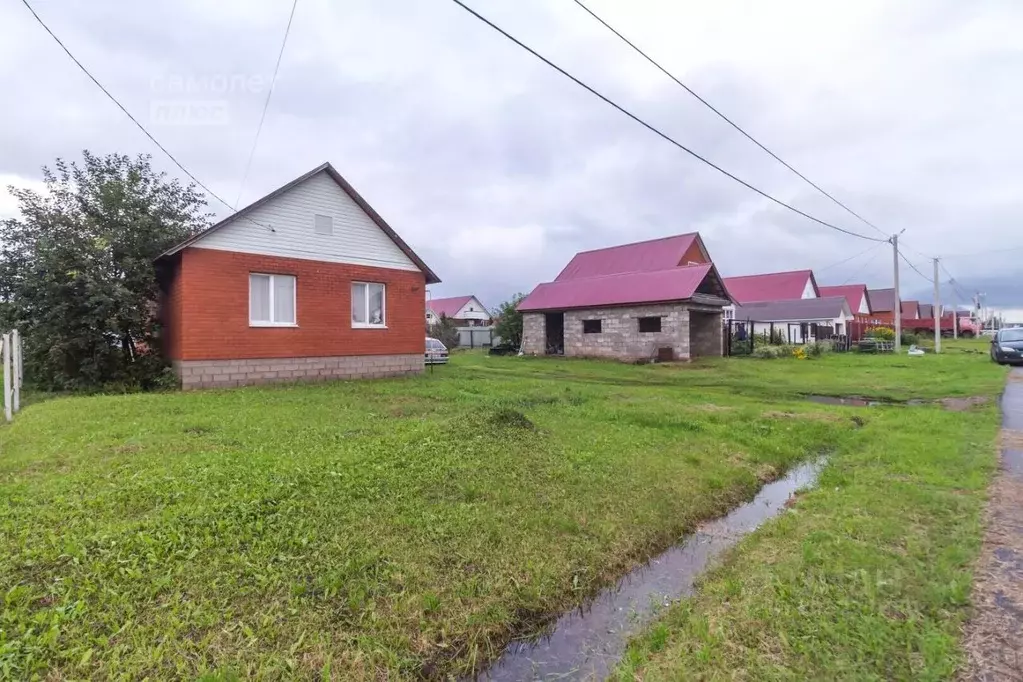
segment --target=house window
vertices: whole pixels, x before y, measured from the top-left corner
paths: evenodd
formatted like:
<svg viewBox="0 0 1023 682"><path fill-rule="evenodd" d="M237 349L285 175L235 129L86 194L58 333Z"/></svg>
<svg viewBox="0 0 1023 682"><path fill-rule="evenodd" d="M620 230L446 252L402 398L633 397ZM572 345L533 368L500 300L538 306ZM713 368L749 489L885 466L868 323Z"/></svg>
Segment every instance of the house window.
<svg viewBox="0 0 1023 682"><path fill-rule="evenodd" d="M322 235L331 235L333 231L332 216L317 214L314 217L314 233Z"/></svg>
<svg viewBox="0 0 1023 682"><path fill-rule="evenodd" d="M250 326L296 326L296 277L289 275L249 274L249 286Z"/></svg>
<svg viewBox="0 0 1023 682"><path fill-rule="evenodd" d="M724 311L724 320L730 320L734 319L734 309L730 308L731 307L727 307L723 309Z"/></svg>
<svg viewBox="0 0 1023 682"><path fill-rule="evenodd" d="M598 320L583 320L582 325L584 334L598 334L602 332L602 320L596 319Z"/></svg>
<svg viewBox="0 0 1023 682"><path fill-rule="evenodd" d="M367 283L353 282L351 287L352 307L352 328L385 327L386 321L385 285L381 283Z"/></svg>
<svg viewBox="0 0 1023 682"><path fill-rule="evenodd" d="M642 317L638 319L638 327L640 333L656 333L661 332L661 317Z"/></svg>

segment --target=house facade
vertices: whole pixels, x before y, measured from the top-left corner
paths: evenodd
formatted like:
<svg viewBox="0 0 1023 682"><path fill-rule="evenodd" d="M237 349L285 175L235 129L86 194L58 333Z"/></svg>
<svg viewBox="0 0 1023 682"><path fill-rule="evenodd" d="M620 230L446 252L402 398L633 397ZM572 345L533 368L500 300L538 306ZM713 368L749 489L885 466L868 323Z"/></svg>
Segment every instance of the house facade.
<svg viewBox="0 0 1023 682"><path fill-rule="evenodd" d="M896 304L896 298L894 288L886 288L884 289L872 289L868 290L868 294L871 311L870 321L879 323L888 324L894 323L894 313ZM901 301L899 304L901 309Z"/></svg>
<svg viewBox="0 0 1023 682"><path fill-rule="evenodd" d="M800 270L783 272L731 277L725 278L724 283L729 293L737 304L742 305L755 302L819 298L820 294L812 270ZM726 319L737 319L735 306L728 306L724 312Z"/></svg>
<svg viewBox="0 0 1023 682"><path fill-rule="evenodd" d="M553 282L538 285L518 306L523 315L522 353L610 358L629 361L660 359L665 360L722 355L722 308L732 302L698 234L689 234L578 253Z"/></svg>
<svg viewBox="0 0 1023 682"><path fill-rule="evenodd" d="M423 371L425 342L423 326L426 285L440 280L330 164L324 164L166 252L156 261L162 295L163 348L185 389L236 386L251 383L414 374Z"/></svg>
<svg viewBox="0 0 1023 682"><path fill-rule="evenodd" d="M757 302L750 303L736 307L736 323L741 324L743 320L750 320L749 329L743 330L747 333L760 334L769 334L773 331L786 343L803 343L817 339L820 335L820 326L829 329L831 335L840 335L847 334L849 330L848 324L856 318L845 296L831 296L820 298ZM815 336L814 327L818 328Z"/></svg>
<svg viewBox="0 0 1023 682"><path fill-rule="evenodd" d="M845 297L856 321L869 322L872 313L866 284L854 284L852 285L826 286L818 287L821 298L838 296Z"/></svg>
<svg viewBox="0 0 1023 682"><path fill-rule="evenodd" d="M456 326L463 327L486 327L492 325L492 316L486 307L473 295L434 299L428 299L426 305L426 318L427 324L433 324L443 316L453 321Z"/></svg>

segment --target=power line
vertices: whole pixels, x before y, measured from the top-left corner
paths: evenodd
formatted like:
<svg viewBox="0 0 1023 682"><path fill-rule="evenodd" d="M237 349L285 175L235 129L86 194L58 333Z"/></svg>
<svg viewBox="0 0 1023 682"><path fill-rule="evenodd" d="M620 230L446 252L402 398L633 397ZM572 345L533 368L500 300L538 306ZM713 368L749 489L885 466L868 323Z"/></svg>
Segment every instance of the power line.
<svg viewBox="0 0 1023 682"><path fill-rule="evenodd" d="M468 6L461 0L451 0L458 6L506 38L599 99L683 151L729 178L772 202L819 224L842 233L869 241L886 242L888 239L880 239L860 234L832 224L815 217L765 192L710 161L631 112L557 65Z"/></svg>
<svg viewBox="0 0 1023 682"><path fill-rule="evenodd" d="M293 0L292 6L270 84L263 106L257 129L239 188L235 203L237 205L241 198L251 166L269 105L273 92L295 13L298 0Z"/></svg>
<svg viewBox="0 0 1023 682"><path fill-rule="evenodd" d="M110 100L186 175L209 195L231 210L237 212L236 208L217 194L193 174L150 133L92 74L70 51L41 18L27 0L22 0L23 3L43 29L48 33L67 55ZM260 223L245 215L246 220L256 225L275 231L272 226Z"/></svg>
<svg viewBox="0 0 1023 682"><path fill-rule="evenodd" d="M197 178L186 168L118 101L89 71L70 51L64 44L42 20L27 0L21 0L32 14L36 20L57 43L70 58L115 105L180 169L193 181L213 197L234 211L234 207L219 196Z"/></svg>
<svg viewBox="0 0 1023 682"><path fill-rule="evenodd" d="M872 245L863 251L835 263L833 263L823 268L816 269L817 274L838 266L853 260L877 248L881 243Z"/></svg>
<svg viewBox="0 0 1023 682"><path fill-rule="evenodd" d="M860 215L811 180L777 155L756 139L709 102L688 86L588 7L582 0L572 0L580 7L664 74L758 147L819 192L849 213L887 238L887 234L871 222Z"/></svg>
<svg viewBox="0 0 1023 682"><path fill-rule="evenodd" d="M860 275L861 272L869 265L873 262L876 257L876 255L873 257L868 259L863 263L859 269L858 269L844 281L843 280L842 285L848 284L851 281ZM871 250L878 248L881 244L873 246Z"/></svg>
<svg viewBox="0 0 1023 682"><path fill-rule="evenodd" d="M906 265L914 269L912 270L925 279L930 282L934 281L934 277L929 277L920 271L914 264L909 262L909 259L906 258L904 254L900 251L898 254L900 258L904 261Z"/></svg>

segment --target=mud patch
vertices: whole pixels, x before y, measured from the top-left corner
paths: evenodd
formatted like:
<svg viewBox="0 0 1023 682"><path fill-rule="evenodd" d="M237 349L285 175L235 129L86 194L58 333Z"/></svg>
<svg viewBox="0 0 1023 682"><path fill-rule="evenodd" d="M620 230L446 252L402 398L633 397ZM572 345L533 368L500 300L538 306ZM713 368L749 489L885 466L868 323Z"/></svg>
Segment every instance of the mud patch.
<svg viewBox="0 0 1023 682"><path fill-rule="evenodd" d="M986 405L989 401L988 396L974 396L962 398L950 397L941 399L937 402L941 404L946 410L955 411L966 411L981 406Z"/></svg>
<svg viewBox="0 0 1023 682"><path fill-rule="evenodd" d="M844 420L840 415L828 413L812 412L774 411L767 411L762 414L763 417L771 419L793 419L828 422L835 423Z"/></svg>
<svg viewBox="0 0 1023 682"><path fill-rule="evenodd" d="M1023 431L1011 429L1002 429L999 436L999 444L1003 450L1014 450L1023 451Z"/></svg>

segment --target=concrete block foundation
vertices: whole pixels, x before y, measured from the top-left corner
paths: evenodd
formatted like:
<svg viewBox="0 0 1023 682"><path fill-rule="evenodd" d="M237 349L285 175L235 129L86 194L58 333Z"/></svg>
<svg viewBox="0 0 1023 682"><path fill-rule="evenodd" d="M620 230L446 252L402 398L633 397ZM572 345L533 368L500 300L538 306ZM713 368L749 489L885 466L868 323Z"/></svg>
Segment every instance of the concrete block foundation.
<svg viewBox="0 0 1023 682"><path fill-rule="evenodd" d="M424 354L401 354L397 355L373 355L320 357L174 361L172 366L180 379L182 390L235 387L245 385L280 382L309 381L325 381L343 379L362 379L412 375L422 373L424 368Z"/></svg>

